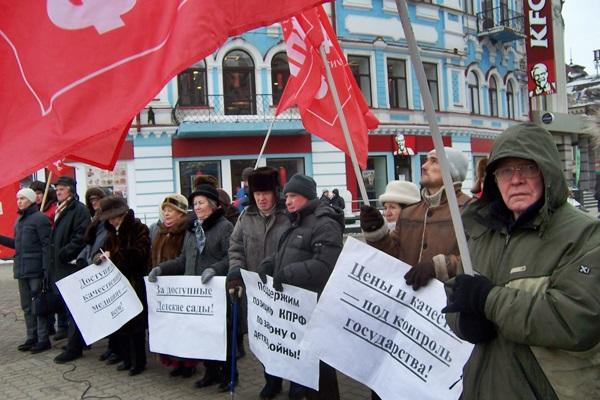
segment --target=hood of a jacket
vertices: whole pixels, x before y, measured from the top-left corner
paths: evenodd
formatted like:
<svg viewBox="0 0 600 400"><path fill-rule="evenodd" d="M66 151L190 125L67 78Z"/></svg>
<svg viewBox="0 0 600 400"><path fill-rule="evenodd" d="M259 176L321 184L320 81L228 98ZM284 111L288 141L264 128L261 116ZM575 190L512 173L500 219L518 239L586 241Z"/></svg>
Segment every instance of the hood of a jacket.
<svg viewBox="0 0 600 400"><path fill-rule="evenodd" d="M474 211L480 214L489 214L490 205L495 201L501 200L501 195L495 180L494 172L500 160L511 157L531 160L537 163L542 175L544 187L544 203L539 212L537 223L541 223L555 210L564 204L568 197L568 186L560 167L561 163L560 156L551 134L536 124L530 123L521 123L513 126L504 131L494 142L486 171L482 197L466 210L464 217L468 218L470 213Z"/></svg>

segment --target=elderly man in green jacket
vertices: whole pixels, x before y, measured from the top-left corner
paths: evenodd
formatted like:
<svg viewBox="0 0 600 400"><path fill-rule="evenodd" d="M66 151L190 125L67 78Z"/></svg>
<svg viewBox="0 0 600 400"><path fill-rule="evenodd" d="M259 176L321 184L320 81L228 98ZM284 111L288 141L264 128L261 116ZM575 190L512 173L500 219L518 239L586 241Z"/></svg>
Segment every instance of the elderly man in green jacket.
<svg viewBox="0 0 600 400"><path fill-rule="evenodd" d="M486 172L482 197L463 212L463 219L476 276L460 275L447 282L449 304L443 311L448 313L448 322L458 336L477 344L464 368L462 399L585 399L600 398L600 258L600 223L567 204L568 188L560 166L560 157L552 137L547 131L529 122L508 128L495 142Z"/></svg>

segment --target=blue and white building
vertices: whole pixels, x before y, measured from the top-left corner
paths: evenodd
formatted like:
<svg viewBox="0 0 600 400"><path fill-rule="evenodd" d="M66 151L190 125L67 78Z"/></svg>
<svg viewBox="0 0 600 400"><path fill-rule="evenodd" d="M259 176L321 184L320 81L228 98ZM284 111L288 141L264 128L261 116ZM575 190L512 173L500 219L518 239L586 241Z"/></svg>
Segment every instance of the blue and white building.
<svg viewBox="0 0 600 400"><path fill-rule="evenodd" d="M222 187L231 194L235 193L243 168L254 165L289 73L281 28L277 23L231 39L213 54L191 66L167 84L134 122L115 174L86 167L77 169L81 192L89 185L107 186L125 192L132 208L149 222L157 217L159 204L166 194L174 192L189 194L195 174L211 174L217 177ZM494 138L511 124L529 119L524 56L522 0L408 0L409 12L424 62L429 85L438 111L438 122L447 145L460 149L473 162L463 189L468 192L473 182L473 168L478 158L486 155ZM366 100L382 124L370 134L368 169L362 173L371 199L379 196L389 181L397 179L420 181L420 164L425 154L433 148L419 90L394 0L339 0L325 6L346 56ZM321 190L338 188L349 201L358 199L357 183L348 158L340 151L305 130L297 110L291 109L278 118L260 164L277 167L285 180L298 171L313 176Z"/></svg>

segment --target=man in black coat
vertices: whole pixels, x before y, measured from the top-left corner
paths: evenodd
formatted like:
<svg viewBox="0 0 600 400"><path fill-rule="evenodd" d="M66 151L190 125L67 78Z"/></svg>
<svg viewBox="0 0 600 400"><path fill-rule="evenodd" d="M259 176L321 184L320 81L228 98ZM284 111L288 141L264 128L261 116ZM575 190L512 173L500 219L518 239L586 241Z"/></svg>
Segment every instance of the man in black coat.
<svg viewBox="0 0 600 400"><path fill-rule="evenodd" d="M50 233L50 223L47 217L39 211L35 202L36 194L31 188L20 189L17 195L17 202L19 217L15 224L14 239L0 235L0 244L15 249L14 265L14 278L18 279L21 307L24 313L27 337L26 341L17 347L19 351L31 350L34 354L50 349L50 343L48 338L47 319L45 315L34 316L32 312L32 298L41 291L44 277L47 266L47 257Z"/></svg>
<svg viewBox="0 0 600 400"><path fill-rule="evenodd" d="M54 290L58 293L55 283L78 270L75 259L84 247L83 236L87 227L91 221L90 213L85 205L79 201L76 192L76 181L68 176L60 176L56 183L56 193L58 200L58 205L55 216L55 222L51 233L48 276ZM65 363L81 357L84 342L80 332L72 316L69 311L68 316L68 339L66 350L53 359L57 363Z"/></svg>

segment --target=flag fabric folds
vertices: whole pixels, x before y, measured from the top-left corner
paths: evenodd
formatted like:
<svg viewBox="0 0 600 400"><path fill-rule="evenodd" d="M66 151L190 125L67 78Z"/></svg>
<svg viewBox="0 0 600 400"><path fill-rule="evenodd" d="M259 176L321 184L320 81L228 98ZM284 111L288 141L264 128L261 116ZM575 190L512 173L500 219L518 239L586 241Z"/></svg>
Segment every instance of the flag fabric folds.
<svg viewBox="0 0 600 400"><path fill-rule="evenodd" d="M326 14L320 5L282 22L283 31L290 70L290 76L275 113L279 114L289 107L297 105L300 111L304 127L313 134L330 143L349 155L348 150L330 88L327 83L325 69L319 51L321 44L325 44L327 57L346 120L358 162L361 168L366 168L368 152L368 130L377 128L379 121L371 112L354 78Z"/></svg>
<svg viewBox="0 0 600 400"><path fill-rule="evenodd" d="M82 161L102 168L112 169L130 123L138 111L145 107L173 76L218 49L228 38L254 28L274 23L318 4L324 0L289 0L278 2L262 0L185 0L162 2L147 0L78 1L52 0L41 2L17 2L10 0L0 0L0 78L3 84L0 94L0 148L2 152L2 173L0 177L0 188L59 159Z"/></svg>

